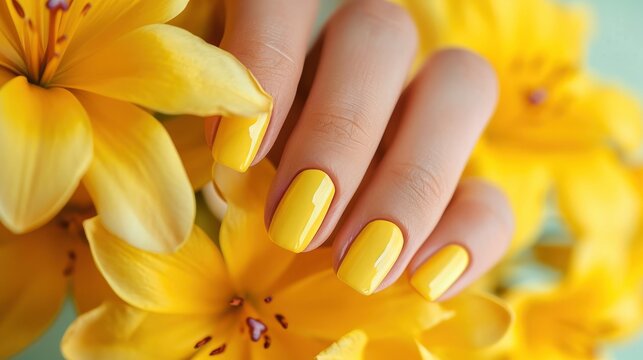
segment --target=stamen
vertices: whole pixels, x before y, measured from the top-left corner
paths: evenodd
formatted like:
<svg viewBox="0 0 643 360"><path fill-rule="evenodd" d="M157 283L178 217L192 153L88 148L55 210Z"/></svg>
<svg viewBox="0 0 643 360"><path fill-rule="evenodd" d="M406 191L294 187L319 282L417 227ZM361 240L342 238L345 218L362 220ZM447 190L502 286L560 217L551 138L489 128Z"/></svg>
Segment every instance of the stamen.
<svg viewBox="0 0 643 360"><path fill-rule="evenodd" d="M264 349L268 349L270 347L271 343L271 338L267 335L265 336L264 337L264 341L263 345Z"/></svg>
<svg viewBox="0 0 643 360"><path fill-rule="evenodd" d="M200 348L209 342L212 338L211 336L208 336L199 341L195 344L194 349L198 349Z"/></svg>
<svg viewBox="0 0 643 360"><path fill-rule="evenodd" d="M213 350L208 354L211 356L212 356L220 354L224 352L226 348L226 344L224 342L224 344L217 348Z"/></svg>
<svg viewBox="0 0 643 360"><path fill-rule="evenodd" d="M284 316L280 314L275 314L275 317L277 321L281 325L283 329L287 329L288 327L288 323Z"/></svg>
<svg viewBox="0 0 643 360"><path fill-rule="evenodd" d="M254 343L260 340L262 336L266 333L268 329L266 325L262 322L260 320L249 317L245 319L250 331L250 338Z"/></svg>
<svg viewBox="0 0 643 360"><path fill-rule="evenodd" d="M240 297L234 297L229 301L229 305L233 307L238 307L243 305L244 303L244 299Z"/></svg>
<svg viewBox="0 0 643 360"><path fill-rule="evenodd" d="M272 302L272 298L271 296L268 296L262 300L267 304Z"/></svg>

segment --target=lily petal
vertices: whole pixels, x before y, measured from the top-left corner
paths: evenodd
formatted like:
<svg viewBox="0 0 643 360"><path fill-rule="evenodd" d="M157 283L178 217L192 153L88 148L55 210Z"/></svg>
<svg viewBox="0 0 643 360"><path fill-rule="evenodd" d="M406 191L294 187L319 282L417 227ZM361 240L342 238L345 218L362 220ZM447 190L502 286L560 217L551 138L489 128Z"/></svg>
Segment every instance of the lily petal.
<svg viewBox="0 0 643 360"><path fill-rule="evenodd" d="M23 233L43 225L59 212L72 195L89 164L92 157L92 134L87 115L82 106L70 92L58 88L46 89L30 84L25 77L20 76L6 83L0 90L0 161L3 169L0 178L0 220L10 230L15 233Z"/></svg>
<svg viewBox="0 0 643 360"><path fill-rule="evenodd" d="M574 233L581 238L590 235L594 237L603 237L607 243L616 237L629 238L634 233L639 217L639 202L637 198L637 192L631 179L625 168L611 153L597 152L578 159L572 164L566 162L559 166L556 174L558 202L562 214Z"/></svg>
<svg viewBox="0 0 643 360"><path fill-rule="evenodd" d="M307 278L275 294L273 304L276 312L285 314L292 329L305 336L331 340L337 339L353 329L358 328L364 330L372 340L388 337L400 337L417 334L452 316L451 312L445 311L438 303L429 303L415 293L405 281L401 281L381 292L365 297L351 289L339 280L331 268L316 275Z"/></svg>
<svg viewBox="0 0 643 360"><path fill-rule="evenodd" d="M216 166L214 173L214 180L223 197L228 203L228 209L221 225L219 236L220 246L231 276L239 291L250 290L254 293L267 291L284 273L295 257L293 253L282 249L274 244L269 238L264 221L264 206L269 188L275 174L275 168L267 161L262 161L245 173L240 173L222 166Z"/></svg>
<svg viewBox="0 0 643 360"><path fill-rule="evenodd" d="M74 66L74 64L100 49L104 46L125 34L145 25L157 23L164 23L172 19L184 10L190 0L158 0L154 1L144 0L116 0L106 1L76 0L77 4L69 8L70 17L78 19L78 29L68 29L67 33L73 33L71 41L60 66L61 70ZM87 3L91 4L85 9Z"/></svg>
<svg viewBox="0 0 643 360"><path fill-rule="evenodd" d="M209 44L185 30L168 25L156 24L141 27L127 34L110 44L103 46L90 57L61 73L52 83L79 89L134 103L167 114L189 114L203 116L219 115L253 117L269 111L272 99L261 88L249 71L229 53Z"/></svg>
<svg viewBox="0 0 643 360"><path fill-rule="evenodd" d="M62 340L61 349L66 359L78 359L106 360L115 359L130 360L149 359L186 359L195 356L205 349L196 346L203 338L212 337L208 344L221 343L232 324L230 317L222 317L202 315L168 315L151 313L120 303L107 302L99 307L77 318L67 330Z"/></svg>
<svg viewBox="0 0 643 360"><path fill-rule="evenodd" d="M54 226L47 226L26 235L14 235L0 226L0 262L0 339L0 358L7 358L24 348L41 335L55 319L64 302L68 280L64 273L67 262L67 248L64 233Z"/></svg>
<svg viewBox="0 0 643 360"><path fill-rule="evenodd" d="M205 140L204 131L204 119L194 116L184 115L161 122L169 134L178 152L194 190L200 189L208 183L211 179L212 160L211 151Z"/></svg>
<svg viewBox="0 0 643 360"><path fill-rule="evenodd" d="M367 334L360 330L353 330L341 338L326 349L316 356L315 360L359 360L364 359L364 350L368 341Z"/></svg>
<svg viewBox="0 0 643 360"><path fill-rule="evenodd" d="M157 254L144 251L130 245L108 232L101 222L101 218L97 217L85 222L85 229L97 267L115 292L128 303L142 309L162 313L186 314L205 313L217 313L228 308L228 301L233 297L226 270L220 253L213 242L196 226L183 247L171 254Z"/></svg>
<svg viewBox="0 0 643 360"><path fill-rule="evenodd" d="M512 316L506 304L493 296L483 293L463 294L443 303L444 309L453 312L453 317L424 332L421 339L422 344L429 349L437 348L448 349L452 348L457 350L468 349L479 349L494 344L502 338L511 324Z"/></svg>
<svg viewBox="0 0 643 360"><path fill-rule="evenodd" d="M95 157L85 177L84 182L104 223L112 233L134 245L147 250L159 252L172 251L184 241L190 233L196 210L194 195L187 176L170 138L160 123L149 114L133 105L126 103L85 93L78 93L79 98L87 110L93 123L95 140Z"/></svg>
<svg viewBox="0 0 643 360"><path fill-rule="evenodd" d="M393 359L416 360L436 360L430 356L430 353L424 349L411 337L398 337L396 338L384 338L372 341L369 341L368 345L365 350L365 359L372 360L386 360Z"/></svg>
<svg viewBox="0 0 643 360"><path fill-rule="evenodd" d="M516 222L514 234L510 249L511 252L516 252L532 244L536 239L544 219L546 199L552 184L552 179L545 165L526 154L521 154L514 151L507 151L501 148L492 148L481 142L470 160L467 171L467 175L480 177L499 187L506 195L512 208Z"/></svg>

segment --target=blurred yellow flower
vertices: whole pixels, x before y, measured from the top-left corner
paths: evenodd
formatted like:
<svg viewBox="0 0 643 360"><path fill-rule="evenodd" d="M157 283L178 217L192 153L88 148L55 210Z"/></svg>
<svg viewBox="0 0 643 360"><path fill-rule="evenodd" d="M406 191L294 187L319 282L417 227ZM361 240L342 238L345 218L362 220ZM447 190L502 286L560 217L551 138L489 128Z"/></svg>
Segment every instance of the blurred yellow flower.
<svg viewBox="0 0 643 360"><path fill-rule="evenodd" d="M91 1L87 0L13 0L0 3L0 161L3 165L3 175L0 179L0 220L12 233L25 233L47 223L63 208L81 180L89 192L105 226L114 234L139 247L154 251L171 251L187 238L191 230L195 212L192 191L175 149L162 126L141 107L168 114L219 115L259 117L270 109L271 101L244 67L230 55L182 29L162 24L177 15L187 5L187 0L170 0L161 2L150 0Z"/></svg>
<svg viewBox="0 0 643 360"><path fill-rule="evenodd" d="M636 150L641 142L641 109L633 97L619 89L603 84L587 74L583 62L587 23L587 12L575 7L562 5L550 0L483 0L479 1L455 0L424 1L420 0L397 0L407 6L417 21L422 40L419 63L437 48L449 46L467 47L481 53L495 68L499 79L500 95L497 109L470 163L468 175L479 176L496 183L507 193L516 216L517 226L513 250L519 250L532 243L541 229L545 205L549 196L554 195L566 221L578 232L596 232L606 236L627 236L634 226L633 191L616 158L621 153Z"/></svg>
<svg viewBox="0 0 643 360"><path fill-rule="evenodd" d="M244 175L222 167L215 168L215 182L229 206L219 232L219 248L197 227L183 247L173 254L155 254L135 248L107 232L97 218L86 222L85 227L97 265L113 289L126 303L110 302L82 316L69 329L61 345L65 356L71 359L96 358L201 358L213 354L232 359L264 359L311 358L326 346L356 328L362 329L371 338L367 350L367 359L390 359L390 354L399 354L405 359L421 359L423 335L428 339L427 348L443 349L455 344L467 347L484 346L502 337L511 318L503 305L483 295L467 295L442 305L427 302L415 293L405 280L368 298L356 293L339 281L331 267L331 248L325 248L309 253L296 255L277 247L269 240L264 224L264 202L276 170L265 160ZM452 323L439 331L441 323Z"/></svg>
<svg viewBox="0 0 643 360"><path fill-rule="evenodd" d="M107 299L115 299L116 297L98 271L94 264L82 227L82 220L94 216L95 212L87 195L80 189L58 215L46 225L36 231L22 235L15 235L0 226L0 339L0 358L4 359L24 348L42 334L57 317L70 287L78 313L84 313L94 308Z"/></svg>

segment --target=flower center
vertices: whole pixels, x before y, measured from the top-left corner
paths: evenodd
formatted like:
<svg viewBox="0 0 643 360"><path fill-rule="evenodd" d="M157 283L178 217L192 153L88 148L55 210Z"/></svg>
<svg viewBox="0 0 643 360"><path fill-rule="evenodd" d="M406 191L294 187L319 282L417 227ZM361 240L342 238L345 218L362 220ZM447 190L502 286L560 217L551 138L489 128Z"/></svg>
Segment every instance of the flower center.
<svg viewBox="0 0 643 360"><path fill-rule="evenodd" d="M69 40L78 27L81 20L91 8L91 3L85 2L82 8L71 16L71 10L75 0L45 0L44 9L49 15L41 14L42 9L36 8L36 14L28 14L18 0L11 0L17 17L14 21L16 29L20 34L20 51L26 65L27 76L31 82L46 85L53 77L69 44ZM2 59L6 62L11 63L10 59Z"/></svg>
<svg viewBox="0 0 643 360"><path fill-rule="evenodd" d="M274 319L269 320L263 319L257 315L259 313L249 304L253 301L248 301L244 298L239 296L235 296L229 300L228 305L236 311L240 311L242 322L240 328L242 333L248 332L248 338L253 343L258 343L263 339L262 346L265 350L271 347L271 340L269 323L273 321L283 329L288 329L289 325L284 315L276 313L273 315ZM214 334L209 334L195 342L194 349L201 349L208 345L212 341ZM224 342L219 344L213 344L217 347L208 349L210 357L224 353L228 345ZM262 303L267 305L260 305L267 306L273 302L271 295L263 298Z"/></svg>

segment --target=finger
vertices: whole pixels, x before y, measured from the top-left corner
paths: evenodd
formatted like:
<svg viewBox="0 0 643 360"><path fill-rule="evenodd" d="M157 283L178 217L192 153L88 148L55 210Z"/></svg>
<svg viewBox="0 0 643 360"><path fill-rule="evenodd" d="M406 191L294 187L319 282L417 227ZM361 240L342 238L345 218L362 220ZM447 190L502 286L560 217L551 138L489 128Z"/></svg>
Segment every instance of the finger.
<svg viewBox="0 0 643 360"><path fill-rule="evenodd" d="M213 155L216 162L225 165L238 171L245 171L252 163L256 163L265 156L275 139L291 106L301 73L318 6L318 0L228 0L226 4L227 17L221 47L236 56L255 76L266 92L273 97L273 113L253 119L223 118L219 124L213 147Z"/></svg>
<svg viewBox="0 0 643 360"><path fill-rule="evenodd" d="M507 249L513 232L514 224L512 212L507 200L501 191L489 184L478 180L466 180L459 186L452 201L435 229L410 263L411 283L418 292L430 301L444 300L454 295L487 272L490 268L498 262Z"/></svg>
<svg viewBox="0 0 643 360"><path fill-rule="evenodd" d="M329 22L317 73L303 113L288 141L268 201L266 213L272 240L284 248L296 252L317 247L329 236L360 183L376 149L402 89L415 52L416 40L415 28L409 15L400 7L384 1L365 0L351 2L338 12Z"/></svg>
<svg viewBox="0 0 643 360"><path fill-rule="evenodd" d="M401 120L394 138L371 180L364 190L336 239L336 263L340 263L338 273L339 278L363 294L368 294L393 282L400 276L417 250L436 225L454 192L465 164L482 130L492 113L496 99L496 83L493 71L487 63L478 56L463 50L450 49L439 52L428 62L409 89Z"/></svg>

